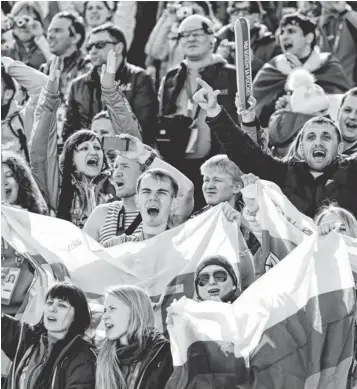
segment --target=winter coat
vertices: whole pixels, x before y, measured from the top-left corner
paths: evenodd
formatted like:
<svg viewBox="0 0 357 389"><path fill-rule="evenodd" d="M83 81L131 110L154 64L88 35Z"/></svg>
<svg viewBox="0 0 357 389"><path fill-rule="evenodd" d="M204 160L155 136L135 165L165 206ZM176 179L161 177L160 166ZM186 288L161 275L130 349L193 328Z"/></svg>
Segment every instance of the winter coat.
<svg viewBox="0 0 357 389"><path fill-rule="evenodd" d="M96 356L92 345L86 341L78 334L61 352L55 362L51 377L52 386L47 389L95 389L95 370ZM12 389L17 383L23 367L27 359L38 345L42 335L38 334L30 324L22 323L18 320L6 315L2 315L1 324L1 345L2 349L8 358L13 362L4 385L4 389Z"/></svg>
<svg viewBox="0 0 357 389"><path fill-rule="evenodd" d="M34 125L29 147L32 173L43 195L45 200L50 208L57 211L59 206L59 197L62 177L61 174L57 152L57 132L56 111L60 101L59 94L51 94L43 87L36 110ZM74 173L72 176L72 183L74 187L74 196L71 209L72 221L75 225L82 227L90 213L96 205L110 201L116 198L115 188L111 181L111 170L104 170L95 177L89 183L83 178Z"/></svg>
<svg viewBox="0 0 357 389"><path fill-rule="evenodd" d="M229 113L237 122L237 111L235 105L235 95L237 91L236 76L236 71L234 66L228 64L221 56L214 55L221 58L221 60L205 67L200 72L201 78L205 81L215 90L220 90L218 97L218 101ZM159 95L160 95L160 115L172 115L176 113L176 102L180 93L184 86L188 73L187 66L184 61L178 66L170 70L166 75L161 84ZM219 145L215 138L211 137L212 143L210 156L219 153Z"/></svg>
<svg viewBox="0 0 357 389"><path fill-rule="evenodd" d="M356 199L357 187L357 158L338 158L325 168L324 173L315 179L311 173L308 165L303 161L290 161L286 162L276 159L262 151L232 120L223 108L219 115L213 118L208 118L207 122L213 132L217 137L229 158L245 173L252 173L265 180L271 181L277 184L292 203L299 211L313 218L319 207L333 200L337 202L339 206L347 209L357 216L357 203Z"/></svg>
<svg viewBox="0 0 357 389"><path fill-rule="evenodd" d="M156 93L152 79L144 69L130 64L124 60L116 73L115 80L120 82L121 88L141 126L143 131L143 139L146 144L153 145L153 141L157 122L157 115L158 105ZM101 87L99 74L95 68L90 72L75 79L71 85L67 104L66 119L63 130L63 137L64 141L72 134L78 130L91 127L92 120L95 115L105 108L102 99Z"/></svg>

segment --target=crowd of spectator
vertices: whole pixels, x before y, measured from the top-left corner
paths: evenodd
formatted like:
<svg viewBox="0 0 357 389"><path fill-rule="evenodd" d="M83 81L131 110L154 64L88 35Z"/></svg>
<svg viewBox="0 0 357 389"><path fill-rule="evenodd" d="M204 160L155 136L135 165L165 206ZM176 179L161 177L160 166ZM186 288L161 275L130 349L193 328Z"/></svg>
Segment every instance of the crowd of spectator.
<svg viewBox="0 0 357 389"><path fill-rule="evenodd" d="M196 270L194 286L199 302L210 299L230 303L236 300L238 284L244 290L263 274L261 227L256 219L256 202L243 196L240 190L259 178L276 183L294 206L302 213L314 219L322 236L337 228L343 234L357 239L357 3L341 1L300 1L296 2L246 1L215 2L201 1L144 2L126 1L76 1L72 2L12 1L2 2L1 83L2 202L31 212L67 220L105 247L147 240L200 215L221 203L225 217L239 227L239 275L224 257L219 255L203 258ZM169 340L154 328L153 310L148 295L138 287L122 285L109 289L105 299L103 320L107 330L106 339L99 352L82 337L90 322L89 308L83 291L75 285L59 284L48 290L42 321L34 327L18 322L16 315L26 296L35 276L34 267L2 238L2 268L13 269L2 274L2 284L11 285L11 300L2 304L2 349L13 362L3 388L98 388L163 388L173 371ZM234 24L240 16L249 19L251 44L252 93L247 109L238 96ZM357 369L350 369L349 389L357 385Z"/></svg>

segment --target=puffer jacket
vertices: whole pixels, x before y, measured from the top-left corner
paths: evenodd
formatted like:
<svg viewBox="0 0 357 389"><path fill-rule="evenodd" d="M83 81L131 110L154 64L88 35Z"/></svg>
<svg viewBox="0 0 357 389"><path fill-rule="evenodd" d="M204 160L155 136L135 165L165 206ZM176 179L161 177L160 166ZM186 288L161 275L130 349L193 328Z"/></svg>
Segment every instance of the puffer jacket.
<svg viewBox="0 0 357 389"><path fill-rule="evenodd" d="M229 113L234 120L238 120L235 104L235 95L237 91L236 76L236 71L234 66L228 64L221 56L214 55L222 59L210 65L204 67L200 72L201 78L211 86L214 90L219 89L218 101ZM176 113L176 102L179 95L184 86L188 72L187 66L184 60L180 65L172 69L167 73L160 86L160 107L159 111L160 115L172 115ZM217 154L220 148L216 139L212 137L211 155Z"/></svg>
<svg viewBox="0 0 357 389"><path fill-rule="evenodd" d="M34 125L29 147L32 173L50 209L57 211L59 206L59 197L62 179L57 152L57 130L56 111L60 101L59 94L51 94L43 87L36 110L35 115ZM72 218L71 222L82 228L87 218L96 205L110 201L116 198L115 188L111 180L111 170L104 170L90 181L74 173L72 176L72 183L74 187L74 195L71 212Z"/></svg>
<svg viewBox="0 0 357 389"><path fill-rule="evenodd" d="M130 64L124 60L115 75L115 80L119 81L121 88L141 126L143 131L143 139L145 144L153 145L153 143L157 121L158 102L152 79L144 69ZM106 107L102 98L100 79L98 72L95 68L88 73L77 78L72 82L67 103L66 115L66 119L63 130L63 139L64 141L77 130L90 128L94 116Z"/></svg>
<svg viewBox="0 0 357 389"><path fill-rule="evenodd" d="M279 185L283 192L298 210L308 216L313 218L319 208L327 202L336 201L339 206L348 210L357 216L357 203L356 199L357 187L357 158L337 158L326 167L322 175L316 178L310 173L310 168L305 162L292 160L285 162L276 159L262 151L232 120L223 108L219 115L213 118L208 118L207 122L211 129L218 139L228 157L245 173L252 173L265 180L271 181Z"/></svg>
<svg viewBox="0 0 357 389"><path fill-rule="evenodd" d="M52 384L49 389L95 389L95 372L96 356L93 346L78 335L62 350L55 362L51 380ZM22 323L18 320L6 315L2 315L1 324L1 346L6 356L13 362L3 388L8 389L16 388L17 383L23 366L33 350L38 346L41 336L36 332L32 326L26 323Z"/></svg>

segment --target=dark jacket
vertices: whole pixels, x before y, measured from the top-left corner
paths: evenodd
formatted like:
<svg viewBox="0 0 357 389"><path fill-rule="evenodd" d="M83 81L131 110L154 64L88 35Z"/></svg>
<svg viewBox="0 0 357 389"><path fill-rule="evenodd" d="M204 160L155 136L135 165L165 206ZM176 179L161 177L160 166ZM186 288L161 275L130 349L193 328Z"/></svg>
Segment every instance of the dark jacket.
<svg viewBox="0 0 357 389"><path fill-rule="evenodd" d="M124 60L116 73L115 80L120 82L121 88L141 126L143 131L143 140L145 144L153 145L157 120L158 103L156 94L152 80L145 70L130 64ZM76 131L85 128L89 129L91 126L92 118L99 112L105 109L102 99L100 78L96 68L95 68L88 73L77 78L72 82L67 103L66 120L63 130L63 137L64 141Z"/></svg>
<svg viewBox="0 0 357 389"><path fill-rule="evenodd" d="M279 185L283 192L297 209L308 216L313 217L320 206L326 202L334 200L342 207L347 209L357 216L357 203L356 199L357 187L357 158L338 158L327 167L322 175L315 179L309 171L309 167L304 161L294 161L284 162L276 159L262 151L232 120L223 108L219 115L213 118L208 118L207 122L211 129L216 135L229 158L236 163L244 173L252 173L265 180L271 181Z"/></svg>
<svg viewBox="0 0 357 389"><path fill-rule="evenodd" d="M236 72L235 67L224 62L219 62L205 67L200 73L202 79L208 83L214 90L220 90L221 92L218 96L218 101L229 113L234 120L237 121L237 111L235 105L235 95L237 91ZM187 75L187 67L183 61L180 65L172 69L167 73L163 82L162 91L160 102L160 115L171 115L176 113L176 101L185 83ZM211 155L216 155L219 151L219 145L216 139L212 138L212 142Z"/></svg>
<svg viewBox="0 0 357 389"><path fill-rule="evenodd" d="M153 330L151 341L148 343L148 347L140 361L141 363L137 377L135 381L134 389L164 389L167 382L173 371L173 365L169 341L161 334Z"/></svg>
<svg viewBox="0 0 357 389"><path fill-rule="evenodd" d="M253 80L258 71L262 68L265 63L270 61L272 58L281 53L281 47L276 43L274 35L269 31L268 31L266 26L261 25L259 29L253 29L250 36L251 42L251 48L253 53L252 66L252 78ZM219 45L222 40L226 39L230 42L235 42L234 30L231 25L226 25L220 29L216 35L215 52ZM229 63L234 63L235 57L235 53L232 53L232 57L233 61Z"/></svg>
<svg viewBox="0 0 357 389"><path fill-rule="evenodd" d="M62 350L55 363L52 375L52 384L50 389L95 389L95 369L96 357L91 344L78 335ZM35 332L34 328L30 325L26 323L22 323L22 332L20 321L4 314L1 320L1 345L2 349L8 358L13 362L7 379L4 385L5 389L15 388L12 381L13 375L13 369L15 369L14 379L16 384L23 365L33 349L39 342L41 335Z"/></svg>

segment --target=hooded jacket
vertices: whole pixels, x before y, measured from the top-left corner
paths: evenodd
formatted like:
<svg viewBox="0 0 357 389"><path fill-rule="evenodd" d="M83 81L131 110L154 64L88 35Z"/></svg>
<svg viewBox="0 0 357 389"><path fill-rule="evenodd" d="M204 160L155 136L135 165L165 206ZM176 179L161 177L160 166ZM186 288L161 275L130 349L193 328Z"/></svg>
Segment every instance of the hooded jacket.
<svg viewBox="0 0 357 389"><path fill-rule="evenodd" d="M60 353L54 365L51 382L52 382L50 389L95 389L95 370L96 356L92 345L84 340L80 335L77 335ZM41 339L45 335L39 335L32 326L26 323L22 323L18 320L6 315L2 315L1 324L1 343L2 349L8 358L13 362L4 385L4 389L10 389L15 388L22 370L26 361L31 354L40 343Z"/></svg>
<svg viewBox="0 0 357 389"><path fill-rule="evenodd" d="M213 55L210 63L197 71L202 79L208 83L214 90L219 89L220 93L218 97L218 102L227 110L234 120L238 121L235 103L235 95L237 91L236 80L236 71L234 66L230 65L219 55ZM185 85L189 72L186 61L182 61L180 65L170 70L163 79L160 87L159 96L159 101L160 105L159 110L160 115L173 115L177 113L178 109L177 103L179 96ZM208 158L213 155L219 153L219 145L215 138L210 135L211 141L211 149L209 153L206 157ZM200 114L205 118L205 113L201 110Z"/></svg>
<svg viewBox="0 0 357 389"><path fill-rule="evenodd" d="M130 64L123 60L116 73L115 80L120 82L120 86L143 130L143 139L145 144L152 145L157 122L157 112L158 106L156 92L151 78L144 69ZM105 108L102 99L100 79L97 69L93 68L90 72L77 78L72 82L67 103L66 119L63 130L63 137L64 141L75 132L81 129L87 129L91 127L92 120L95 115Z"/></svg>
<svg viewBox="0 0 357 389"><path fill-rule="evenodd" d="M306 162L293 160L285 161L277 160L260 149L232 120L224 109L216 117L206 119L212 131L217 137L229 159L236 163L239 168L246 173L252 173L265 180L271 181L277 184L292 203L299 211L310 217L314 217L319 207L330 201L335 200L341 207L345 208L357 216L357 203L355 199L357 191L357 157L347 158L342 157L337 158L328 165L320 176L315 179L310 172L310 168Z"/></svg>

